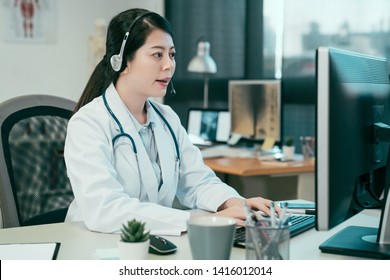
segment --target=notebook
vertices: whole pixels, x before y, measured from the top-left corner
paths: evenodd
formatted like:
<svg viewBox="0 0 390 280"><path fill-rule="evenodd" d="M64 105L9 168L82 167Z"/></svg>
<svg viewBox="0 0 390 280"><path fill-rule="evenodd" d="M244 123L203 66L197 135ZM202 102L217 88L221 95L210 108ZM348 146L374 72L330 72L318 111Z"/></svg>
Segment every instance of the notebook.
<svg viewBox="0 0 390 280"><path fill-rule="evenodd" d="M26 243L4 244L0 244L0 259L3 260L56 260L57 256L60 246L60 242L49 242L45 243Z"/></svg>

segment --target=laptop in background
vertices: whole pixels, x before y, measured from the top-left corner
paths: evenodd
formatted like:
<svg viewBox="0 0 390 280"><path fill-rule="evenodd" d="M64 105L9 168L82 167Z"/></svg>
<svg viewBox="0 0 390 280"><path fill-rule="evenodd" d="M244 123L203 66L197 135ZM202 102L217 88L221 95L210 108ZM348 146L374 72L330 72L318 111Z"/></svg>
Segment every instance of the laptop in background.
<svg viewBox="0 0 390 280"><path fill-rule="evenodd" d="M228 110L218 109L190 108L188 112L187 123L187 132L192 143L199 146L211 146L217 144L225 144L229 140L231 123L230 122L230 113Z"/></svg>

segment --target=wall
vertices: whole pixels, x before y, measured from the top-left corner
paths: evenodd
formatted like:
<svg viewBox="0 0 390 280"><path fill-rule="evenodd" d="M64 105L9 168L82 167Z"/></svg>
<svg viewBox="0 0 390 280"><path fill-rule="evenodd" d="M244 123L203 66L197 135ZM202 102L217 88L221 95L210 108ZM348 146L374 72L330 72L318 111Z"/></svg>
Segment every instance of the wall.
<svg viewBox="0 0 390 280"><path fill-rule="evenodd" d="M88 37L95 35L95 19L104 18L108 23L113 16L124 10L135 7L145 8L163 14L164 0L85 0L81 1L75 0L57 0L57 40L54 44L31 43L12 43L4 41L4 17L5 9L3 5L6 1L2 0L0 6L0 102L15 96L29 94L45 94L61 96L74 100L78 99L89 77L91 69L88 63Z"/></svg>

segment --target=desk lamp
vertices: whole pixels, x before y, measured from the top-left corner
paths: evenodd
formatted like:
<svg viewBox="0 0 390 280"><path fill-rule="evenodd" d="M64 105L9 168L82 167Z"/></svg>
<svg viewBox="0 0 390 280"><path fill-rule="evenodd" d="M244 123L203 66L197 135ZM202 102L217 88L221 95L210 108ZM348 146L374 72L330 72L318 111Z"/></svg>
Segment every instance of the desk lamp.
<svg viewBox="0 0 390 280"><path fill-rule="evenodd" d="M193 57L188 65L187 69L189 72L204 73L204 88L203 107L208 109L208 84L209 74L217 72L217 68L216 64L214 60L210 55L210 42L200 39L197 46L197 56Z"/></svg>

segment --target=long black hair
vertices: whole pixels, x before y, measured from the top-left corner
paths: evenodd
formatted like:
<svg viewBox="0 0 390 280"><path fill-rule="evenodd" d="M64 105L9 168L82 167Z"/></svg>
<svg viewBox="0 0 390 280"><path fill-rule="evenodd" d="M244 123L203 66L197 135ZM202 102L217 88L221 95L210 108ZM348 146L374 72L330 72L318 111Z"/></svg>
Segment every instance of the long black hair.
<svg viewBox="0 0 390 280"><path fill-rule="evenodd" d="M129 9L117 15L111 20L107 30L106 49L106 53L102 59L97 65L88 81L84 90L76 106L75 113L83 106L102 94L108 87L112 83L116 84L119 74L125 69L127 62L132 60L136 52L145 42L149 34L156 29L160 29L168 33L173 37L173 33L169 22L157 13L153 13L144 9ZM125 45L121 68L118 72L114 71L109 61L113 55L118 55L125 35L128 31L131 31ZM136 22L134 26L131 24L142 15L142 18Z"/></svg>

